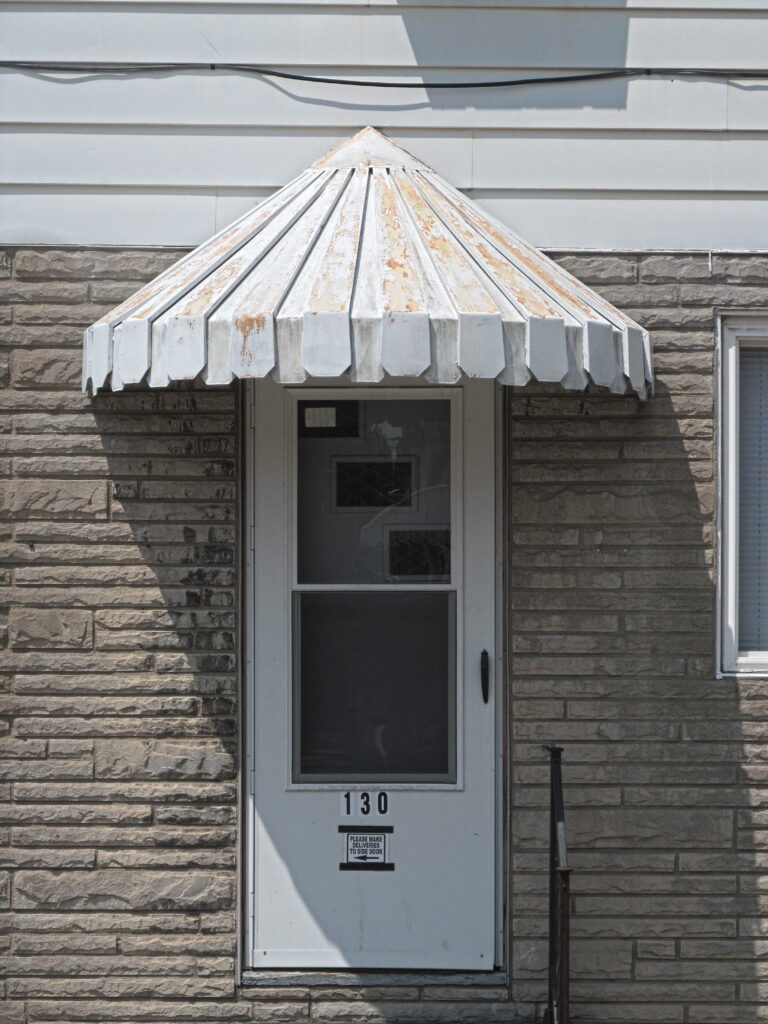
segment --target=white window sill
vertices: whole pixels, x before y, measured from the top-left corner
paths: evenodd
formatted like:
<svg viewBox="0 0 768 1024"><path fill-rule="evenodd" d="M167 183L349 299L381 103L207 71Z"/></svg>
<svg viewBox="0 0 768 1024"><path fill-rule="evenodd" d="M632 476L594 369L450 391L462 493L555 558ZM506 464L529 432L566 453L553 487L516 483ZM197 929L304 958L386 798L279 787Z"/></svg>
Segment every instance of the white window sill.
<svg viewBox="0 0 768 1024"><path fill-rule="evenodd" d="M737 663L736 665L723 669L717 673L717 678L737 678L741 677L760 678L768 678L768 662L762 660L751 662L745 661Z"/></svg>

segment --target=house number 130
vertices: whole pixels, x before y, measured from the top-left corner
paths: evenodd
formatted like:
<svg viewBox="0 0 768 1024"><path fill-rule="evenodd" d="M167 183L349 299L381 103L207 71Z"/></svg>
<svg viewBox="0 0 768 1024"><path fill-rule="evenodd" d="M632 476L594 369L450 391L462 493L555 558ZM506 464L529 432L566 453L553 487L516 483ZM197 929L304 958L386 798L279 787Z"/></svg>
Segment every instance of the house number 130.
<svg viewBox="0 0 768 1024"><path fill-rule="evenodd" d="M342 815L349 816L356 814L367 816L373 814L381 816L388 814L389 804L388 794L384 792L372 793L363 791L361 792L346 792L342 794L341 807Z"/></svg>

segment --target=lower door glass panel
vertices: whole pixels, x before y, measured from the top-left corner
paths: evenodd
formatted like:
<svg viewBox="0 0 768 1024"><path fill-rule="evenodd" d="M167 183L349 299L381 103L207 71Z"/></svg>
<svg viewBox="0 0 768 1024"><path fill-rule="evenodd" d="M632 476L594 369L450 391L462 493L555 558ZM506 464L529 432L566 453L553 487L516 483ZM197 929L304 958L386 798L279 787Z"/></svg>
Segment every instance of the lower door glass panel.
<svg viewBox="0 0 768 1024"><path fill-rule="evenodd" d="M455 781L455 600L452 592L368 592L304 592L294 595L294 730L294 781Z"/></svg>

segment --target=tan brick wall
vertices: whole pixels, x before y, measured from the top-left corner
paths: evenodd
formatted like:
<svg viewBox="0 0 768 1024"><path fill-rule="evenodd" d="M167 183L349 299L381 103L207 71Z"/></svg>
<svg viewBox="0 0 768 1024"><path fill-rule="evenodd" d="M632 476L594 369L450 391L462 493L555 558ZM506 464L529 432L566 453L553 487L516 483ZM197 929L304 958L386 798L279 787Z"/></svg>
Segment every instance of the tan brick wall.
<svg viewBox="0 0 768 1024"><path fill-rule="evenodd" d="M768 258L704 254L560 255L561 262L652 330L656 357L656 396L645 406L633 400L518 391L508 403L509 454L510 728L513 739L513 992L522 1000L544 996L546 879L544 871L547 790L542 743L562 744L573 874L573 991L576 1020L725 1024L765 1019L766 878L768 831L764 831L768 770L766 682L715 680L715 491L714 358L715 306L768 308Z"/></svg>
<svg viewBox="0 0 768 1024"><path fill-rule="evenodd" d="M155 250L31 248L0 253L0 677L3 687L0 729L0 940L5 978L0 1020L12 1024L338 1020L511 1021L540 1017L545 995L547 742L563 744L574 876L573 981L577 1021L736 1024L765 1018L768 849L764 683L714 679L713 307L768 307L768 257L688 254L559 255L566 266L653 329L658 371L657 395L650 403L532 388L508 395L508 488L513 841L513 950L510 987L424 984L236 988L235 922L237 782L235 392L189 387L89 397L80 394L80 329L179 254Z"/></svg>
<svg viewBox="0 0 768 1024"><path fill-rule="evenodd" d="M82 326L178 257L178 253L26 249L6 254L0 288L4 300L3 354L9 367L0 396L2 597L7 623L2 663L4 734L1 738L2 824L4 1003L1 1021L176 1020L209 1004L212 1019L231 1019L237 1004L217 1005L233 998L236 813L236 609L235 392L189 388L88 397L79 392Z"/></svg>

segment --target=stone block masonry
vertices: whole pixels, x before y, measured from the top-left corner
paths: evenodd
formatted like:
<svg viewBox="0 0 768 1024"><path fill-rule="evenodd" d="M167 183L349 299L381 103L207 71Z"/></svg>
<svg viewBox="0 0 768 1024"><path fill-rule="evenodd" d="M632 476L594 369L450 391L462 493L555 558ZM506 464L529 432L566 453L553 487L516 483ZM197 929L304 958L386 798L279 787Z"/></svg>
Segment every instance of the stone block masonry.
<svg viewBox="0 0 768 1024"><path fill-rule="evenodd" d="M8 273L0 285L12 318L1 337L10 372L0 395L0 458L5 481L0 489L1 601L6 627L2 664L4 735L0 737L2 928L4 975L0 1020L233 1020L252 1017L252 1003L235 997L235 925L237 792L236 568L235 391L190 387L89 397L80 393L81 330L89 320L179 257L177 251L25 249L6 253Z"/></svg>
<svg viewBox="0 0 768 1024"><path fill-rule="evenodd" d="M739 1024L766 1019L768 916L768 714L763 681L716 680L714 672L714 308L768 308L768 256L740 254L555 254L567 267L653 330L657 362L657 395L649 402L533 387L507 393L506 493L511 837L507 980L465 985L417 976L352 986L339 977L240 985L237 971L238 605L236 391L190 385L88 397L79 392L81 329L180 255L163 249L24 247L0 252L0 893L0 1023L103 1024L331 1021L507 1022L540 1020L545 1002L547 777L544 743L562 744L573 868L573 1019L611 1024Z"/></svg>

